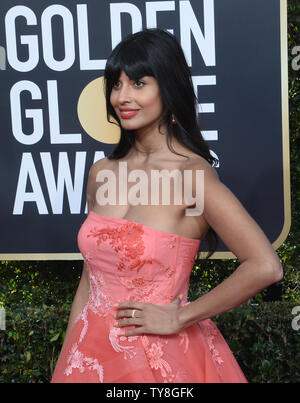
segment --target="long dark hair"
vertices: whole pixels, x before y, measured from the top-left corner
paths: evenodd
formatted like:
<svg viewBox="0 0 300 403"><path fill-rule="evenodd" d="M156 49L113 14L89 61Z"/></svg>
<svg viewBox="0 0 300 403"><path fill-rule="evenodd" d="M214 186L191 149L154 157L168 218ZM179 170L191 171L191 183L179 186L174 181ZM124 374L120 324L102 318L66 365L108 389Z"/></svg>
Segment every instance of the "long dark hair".
<svg viewBox="0 0 300 403"><path fill-rule="evenodd" d="M190 69L187 64L183 51L175 36L161 29L145 29L126 38L115 47L108 59L104 74L104 79L107 113L107 120L111 123L116 123L110 120L111 116L120 127L121 132L120 141L107 159L119 159L126 156L135 143L135 138L130 131L123 129L113 107L110 102L110 97L114 84L118 82L120 76L123 70L130 79L136 81L145 76L152 76L157 80L163 104L163 114L159 125L159 129L165 124L167 128L167 144L171 152L178 154L170 144L172 135L182 144L195 153L201 156L213 166L218 163L217 159L211 155L209 148L200 131L197 114L197 98L194 91ZM218 239L214 230L210 227L206 235L209 246L209 253L206 257L207 260L216 250ZM172 116L176 119L176 124L172 124Z"/></svg>

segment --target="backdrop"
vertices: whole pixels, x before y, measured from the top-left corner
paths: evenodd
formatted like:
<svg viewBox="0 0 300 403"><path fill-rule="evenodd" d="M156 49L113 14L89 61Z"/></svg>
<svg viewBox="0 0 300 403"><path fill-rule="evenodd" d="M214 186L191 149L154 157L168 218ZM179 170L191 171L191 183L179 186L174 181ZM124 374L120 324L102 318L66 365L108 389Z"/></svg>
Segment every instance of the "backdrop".
<svg viewBox="0 0 300 403"><path fill-rule="evenodd" d="M202 133L208 142L213 155L217 156L220 162L217 168L221 180L227 185L262 228L275 249L284 242L290 227L290 194L289 171L287 58L287 29L286 0L260 0L120 1L90 0L84 2L20 0L17 6L14 0L0 0L0 77L1 137L0 162L1 208L0 259L81 259L77 245L77 233L86 215L86 186L88 171L93 162L110 154L120 135L115 126L107 123L102 79L107 57L122 38L145 27L157 27L169 30L179 39L192 72ZM220 239L218 251L213 258L234 257ZM207 245L205 240L200 246L206 252Z"/></svg>

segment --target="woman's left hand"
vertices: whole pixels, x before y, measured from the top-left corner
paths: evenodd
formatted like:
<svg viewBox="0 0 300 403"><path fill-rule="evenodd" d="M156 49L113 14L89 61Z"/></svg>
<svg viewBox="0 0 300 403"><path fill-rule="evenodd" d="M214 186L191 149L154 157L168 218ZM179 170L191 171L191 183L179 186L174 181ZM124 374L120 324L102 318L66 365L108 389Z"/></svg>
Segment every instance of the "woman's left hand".
<svg viewBox="0 0 300 403"><path fill-rule="evenodd" d="M134 301L128 301L119 303L116 307L118 311L115 318L116 318L115 326L119 327L128 326L137 326L135 329L127 330L122 334L125 336L130 336L147 333L150 334L167 335L179 333L183 328L179 320L179 305L181 301L181 296L179 296L170 303L165 305L159 305ZM131 316L134 309L134 317Z"/></svg>

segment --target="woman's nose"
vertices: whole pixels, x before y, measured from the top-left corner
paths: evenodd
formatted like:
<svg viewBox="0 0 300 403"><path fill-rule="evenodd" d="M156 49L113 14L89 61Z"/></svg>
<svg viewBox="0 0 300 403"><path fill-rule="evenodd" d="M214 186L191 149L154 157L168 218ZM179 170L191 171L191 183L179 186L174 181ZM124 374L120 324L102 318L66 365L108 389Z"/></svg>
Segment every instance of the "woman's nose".
<svg viewBox="0 0 300 403"><path fill-rule="evenodd" d="M130 102L132 97L130 89L127 85L123 85L119 91L119 103L122 104L126 102Z"/></svg>

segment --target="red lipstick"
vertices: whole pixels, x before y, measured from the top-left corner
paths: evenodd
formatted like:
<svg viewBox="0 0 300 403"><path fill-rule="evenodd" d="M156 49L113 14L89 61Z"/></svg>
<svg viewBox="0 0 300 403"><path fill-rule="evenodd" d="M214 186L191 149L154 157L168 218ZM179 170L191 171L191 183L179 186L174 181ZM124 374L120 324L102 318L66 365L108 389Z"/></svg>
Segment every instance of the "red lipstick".
<svg viewBox="0 0 300 403"><path fill-rule="evenodd" d="M120 108L120 115L122 119L129 119L137 115L139 111L139 110L128 108Z"/></svg>

